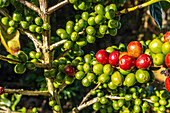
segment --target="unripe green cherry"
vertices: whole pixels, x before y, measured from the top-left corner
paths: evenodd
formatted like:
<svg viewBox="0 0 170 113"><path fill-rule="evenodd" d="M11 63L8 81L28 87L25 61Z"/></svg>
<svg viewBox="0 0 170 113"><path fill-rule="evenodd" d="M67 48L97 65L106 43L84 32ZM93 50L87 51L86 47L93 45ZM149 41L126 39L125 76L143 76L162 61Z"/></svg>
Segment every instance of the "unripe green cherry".
<svg viewBox="0 0 170 113"><path fill-rule="evenodd" d="M40 33L44 32L43 31L43 28L39 26L38 25L35 29L35 32Z"/></svg>
<svg viewBox="0 0 170 113"><path fill-rule="evenodd" d="M86 38L88 43L94 43L96 38L94 37L96 36L89 35L88 34Z"/></svg>
<svg viewBox="0 0 170 113"><path fill-rule="evenodd" d="M29 26L29 31L34 32L35 32L35 30L37 26L38 25L33 25L35 24Z"/></svg>
<svg viewBox="0 0 170 113"><path fill-rule="evenodd" d="M27 29L28 27L28 22L26 21L20 21L20 27L24 29Z"/></svg>
<svg viewBox="0 0 170 113"><path fill-rule="evenodd" d="M69 0L70 3L75 4L79 1L77 0Z"/></svg>
<svg viewBox="0 0 170 113"><path fill-rule="evenodd" d="M101 105L102 104L106 104L108 101L109 100L105 97L101 97L100 100Z"/></svg>
<svg viewBox="0 0 170 113"><path fill-rule="evenodd" d="M96 8L94 8L96 13L104 15L105 14L105 10L103 6L104 5L99 4L94 7Z"/></svg>
<svg viewBox="0 0 170 113"><path fill-rule="evenodd" d="M115 11L112 9L111 9L105 13L105 17L108 19L113 19L115 16Z"/></svg>
<svg viewBox="0 0 170 113"><path fill-rule="evenodd" d="M114 28L118 27L118 21L116 20L109 20L108 23L108 27L110 28Z"/></svg>
<svg viewBox="0 0 170 113"><path fill-rule="evenodd" d="M10 19L7 17L3 17L1 20L1 21L4 25L8 26L9 24Z"/></svg>
<svg viewBox="0 0 170 113"><path fill-rule="evenodd" d="M82 79L82 85L86 87L90 86L91 84L91 83L88 79L87 77L86 77Z"/></svg>
<svg viewBox="0 0 170 113"><path fill-rule="evenodd" d="M76 44L80 46L81 47L85 46L87 44L87 40L84 38L79 38L76 42Z"/></svg>
<svg viewBox="0 0 170 113"><path fill-rule="evenodd" d="M10 34L14 33L15 29L16 31L15 27L10 27L7 29L7 33Z"/></svg>
<svg viewBox="0 0 170 113"><path fill-rule="evenodd" d="M64 48L66 49L70 49L74 46L73 45L72 41L66 41L64 44Z"/></svg>
<svg viewBox="0 0 170 113"><path fill-rule="evenodd" d="M93 109L97 111L98 110L99 110L101 106L100 102L97 102L93 104Z"/></svg>
<svg viewBox="0 0 170 113"><path fill-rule="evenodd" d="M96 24L95 21L95 17L89 17L88 20L87 20L89 25L92 26Z"/></svg>
<svg viewBox="0 0 170 113"><path fill-rule="evenodd" d="M75 78L79 80L83 79L85 75L84 71L79 71L75 74Z"/></svg>
<svg viewBox="0 0 170 113"><path fill-rule="evenodd" d="M89 25L86 29L86 33L89 35L95 35L96 31L94 27L90 26Z"/></svg>
<svg viewBox="0 0 170 113"><path fill-rule="evenodd" d="M103 21L104 23L104 19L105 20L103 15L100 14L96 16L95 19L95 23L98 24L102 24Z"/></svg>
<svg viewBox="0 0 170 113"><path fill-rule="evenodd" d="M86 78L91 82L93 82L95 80L96 76L94 73L87 73L87 74Z"/></svg>
<svg viewBox="0 0 170 113"><path fill-rule="evenodd" d="M74 28L74 22L72 21L68 21L66 24L66 31L69 35L70 34L73 32Z"/></svg>
<svg viewBox="0 0 170 113"><path fill-rule="evenodd" d="M103 65L101 64L95 64L93 67L93 72L96 74L102 74L103 72Z"/></svg>
<svg viewBox="0 0 170 113"><path fill-rule="evenodd" d="M42 17L36 17L35 20L34 20L37 25L41 26L43 22L44 21L40 18Z"/></svg>
<svg viewBox="0 0 170 113"><path fill-rule="evenodd" d="M83 19L87 21L89 17L89 13L87 12L83 12L81 16L82 18Z"/></svg>
<svg viewBox="0 0 170 113"><path fill-rule="evenodd" d="M86 2L82 1L78 1L78 8L81 10L86 10Z"/></svg>
<svg viewBox="0 0 170 113"><path fill-rule="evenodd" d="M72 32L70 37L72 41L77 41L78 37L79 39L79 34L76 32Z"/></svg>
<svg viewBox="0 0 170 113"><path fill-rule="evenodd" d="M55 111L59 112L61 110L61 106L59 105L54 105L53 107Z"/></svg>
<svg viewBox="0 0 170 113"><path fill-rule="evenodd" d="M13 13L12 19L15 21L21 21L21 17L22 17L21 13Z"/></svg>
<svg viewBox="0 0 170 113"><path fill-rule="evenodd" d="M26 70L26 68L24 64L22 63L18 64L16 64L14 68L14 72L18 74L23 74Z"/></svg>
<svg viewBox="0 0 170 113"><path fill-rule="evenodd" d="M9 26L14 27L16 24L14 20L10 20L9 22Z"/></svg>
<svg viewBox="0 0 170 113"><path fill-rule="evenodd" d="M108 30L108 26L106 25L100 25L99 30L100 33L102 34L106 34L107 30Z"/></svg>
<svg viewBox="0 0 170 113"><path fill-rule="evenodd" d="M51 25L48 23L44 23L42 26L43 29L46 30L50 30L51 29Z"/></svg>
<svg viewBox="0 0 170 113"><path fill-rule="evenodd" d="M27 15L25 18L26 21L30 23L31 22L33 21L33 17L31 15Z"/></svg>
<svg viewBox="0 0 170 113"><path fill-rule="evenodd" d="M78 21L78 24L81 29L82 28L85 26L85 20L81 19Z"/></svg>

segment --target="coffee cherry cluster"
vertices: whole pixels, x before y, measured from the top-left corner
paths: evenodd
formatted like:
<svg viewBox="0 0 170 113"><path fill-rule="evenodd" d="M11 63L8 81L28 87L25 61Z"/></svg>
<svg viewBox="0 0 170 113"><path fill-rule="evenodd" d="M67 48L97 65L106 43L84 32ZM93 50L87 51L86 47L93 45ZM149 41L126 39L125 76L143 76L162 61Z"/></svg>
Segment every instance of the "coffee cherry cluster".
<svg viewBox="0 0 170 113"><path fill-rule="evenodd" d="M41 52L30 51L29 53L29 57L32 59L30 61L34 63L38 63L42 61L40 60L44 57L43 56Z"/></svg>
<svg viewBox="0 0 170 113"><path fill-rule="evenodd" d="M151 108L150 104L153 104L154 107L152 109L153 111L160 112L165 112L165 111L170 105L169 96L169 92L168 92L164 89L159 91L155 89L154 91L151 86L143 87L136 86L132 87L129 87L125 86L116 88L118 89L111 90L104 85L98 88L99 89L93 90L91 91L91 95L94 96L98 97L98 101L93 104L93 109L97 111L98 109L102 113L122 112L136 112L134 113L146 112ZM111 95L109 97L103 90L103 88L106 88L107 90Z"/></svg>
<svg viewBox="0 0 170 113"><path fill-rule="evenodd" d="M149 97L155 95L155 92L151 93L150 90L145 87L138 88L135 84L141 86L145 84L154 82L155 78L154 74L151 70L151 64L157 65L153 62L153 58L152 54L149 54L145 51L152 49L153 43L155 40L154 38L152 41L149 40L145 42L143 41L133 41L129 43L127 47L123 44L120 44L118 47L114 45L109 47L105 50L99 50L96 54L93 52L84 56L84 58L78 57L74 59L67 59L63 57L59 60L55 60L53 63L59 71L55 77L54 85L57 89L64 81L67 85L73 83L74 79L82 80L82 85L86 87L90 86L93 83L97 84L98 83L102 83L99 89L104 88L109 92L110 92L112 96L116 96L123 97L120 101L124 103L128 103L121 106L117 105L118 101L113 101L109 102L107 95L105 95L103 91L99 90L93 91L93 95L97 95L101 100L93 105L94 110L100 110L100 112L106 112L104 111L110 112L115 110L118 111L130 111L139 112L144 111L145 113L149 106L148 102L151 102L143 98L153 100ZM164 44L160 39L163 35L156 38L156 43L160 42ZM164 106L163 108L161 103L160 108L156 111L164 111ZM170 87L166 87L167 90L162 90L166 93L160 95L165 95ZM170 80L168 79L166 84L170 84ZM66 56L67 57L68 53ZM158 97L161 98L163 97Z"/></svg>
<svg viewBox="0 0 170 113"><path fill-rule="evenodd" d="M17 28L27 29L31 32L35 33L39 33L38 34L43 32L43 30L50 30L51 28L51 27L48 23L44 23L44 25L42 19L40 17L36 17L34 20L34 24L33 21L33 17L31 15L27 15L24 20L22 20L22 16L21 13L15 12L14 12L11 20L9 17L5 17L1 18L1 21L3 25L8 26L7 33L10 34L14 33Z"/></svg>
<svg viewBox="0 0 170 113"><path fill-rule="evenodd" d="M115 36L117 33L117 29L120 29L121 25L120 21L120 17L115 17L115 13L117 10L117 8L115 4L110 4L105 7L103 5L99 4L98 4L93 8L94 12L90 13L88 12L84 12L80 15L76 15L75 18L75 22L71 21L68 21L66 24L66 29L57 29L56 34L62 39L67 39L67 40L64 44L64 48L67 49L71 49L72 51L72 53L77 53L78 50L80 50L80 48L84 46L88 43L94 43L96 39L96 37L99 38L103 38L105 34L110 34L111 36Z"/></svg>
<svg viewBox="0 0 170 113"><path fill-rule="evenodd" d="M34 62L30 61L28 61L28 57L25 52L21 51L19 51L16 56L9 54L8 53L7 58L14 59L15 60L19 60L17 61L22 62L20 63L9 61L8 62L12 64L15 64L14 71L15 73L19 74L23 74L26 70L27 67L29 70L33 70L36 69Z"/></svg>
<svg viewBox="0 0 170 113"><path fill-rule="evenodd" d="M101 113L105 113L120 112L137 112L137 113L142 111L145 112L149 109L149 103L142 98L148 98L150 95L147 91L146 87L141 87L141 88L137 86L129 88L127 86L121 87L116 88L118 89L112 90L111 90L107 88L107 91L112 95L110 96L106 95L105 92L101 91L101 88L106 88L104 85L103 87L99 87L99 89L95 90L93 90L90 94L98 97L98 102L95 102L93 105L93 109L96 110L100 110Z"/></svg>

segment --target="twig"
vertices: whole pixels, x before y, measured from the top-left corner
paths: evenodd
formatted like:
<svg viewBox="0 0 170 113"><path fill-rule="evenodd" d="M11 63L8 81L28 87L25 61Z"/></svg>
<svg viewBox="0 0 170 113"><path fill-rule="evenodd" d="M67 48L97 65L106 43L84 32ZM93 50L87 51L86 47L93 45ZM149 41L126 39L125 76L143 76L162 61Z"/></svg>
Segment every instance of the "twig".
<svg viewBox="0 0 170 113"><path fill-rule="evenodd" d="M132 11L146 7L157 2L161 1L165 1L170 2L170 0L151 0L149 1L144 3L131 8L126 8L120 11L116 12L116 15L114 16L117 16L128 13Z"/></svg>
<svg viewBox="0 0 170 113"><path fill-rule="evenodd" d="M58 94L68 85L65 83L64 83L59 87Z"/></svg>
<svg viewBox="0 0 170 113"><path fill-rule="evenodd" d="M65 0L49 8L48 9L48 13L50 14L62 7L69 3L69 0Z"/></svg>
<svg viewBox="0 0 170 113"><path fill-rule="evenodd" d="M34 43L37 47L42 48L42 42L35 37L35 35L26 30L20 29L18 29L24 32Z"/></svg>
<svg viewBox="0 0 170 113"><path fill-rule="evenodd" d="M4 9L0 8L0 13L5 16L11 18L11 17Z"/></svg>
<svg viewBox="0 0 170 113"><path fill-rule="evenodd" d="M9 61L7 62L17 63L15 64L22 63L20 61L16 59L12 59L2 55L0 55L0 60Z"/></svg>
<svg viewBox="0 0 170 113"><path fill-rule="evenodd" d="M62 40L60 41L55 43L50 46L50 50L52 50L57 47L65 43L67 40Z"/></svg>
<svg viewBox="0 0 170 113"><path fill-rule="evenodd" d="M90 93L89 91L85 97L84 97L79 106L83 104L88 98L91 94L92 91L97 89L101 84L100 82L98 85L91 90L90 89Z"/></svg>
<svg viewBox="0 0 170 113"><path fill-rule="evenodd" d="M41 13L40 8L33 4L25 0L15 0L23 4L24 5L25 5L29 8L33 10L39 14L40 16Z"/></svg>
<svg viewBox="0 0 170 113"><path fill-rule="evenodd" d="M92 105L93 103L98 102L99 98L100 97L96 97L91 100L79 106L72 111L72 113L76 113L81 110L87 107L88 106Z"/></svg>
<svg viewBox="0 0 170 113"><path fill-rule="evenodd" d="M104 2L104 5L106 5L110 3L111 1L112 0L108 0Z"/></svg>
<svg viewBox="0 0 170 113"><path fill-rule="evenodd" d="M47 91L31 91L20 89L4 89L4 93L6 93L13 94L13 93L25 95L32 96L40 96L38 95L46 96L50 96L50 93Z"/></svg>

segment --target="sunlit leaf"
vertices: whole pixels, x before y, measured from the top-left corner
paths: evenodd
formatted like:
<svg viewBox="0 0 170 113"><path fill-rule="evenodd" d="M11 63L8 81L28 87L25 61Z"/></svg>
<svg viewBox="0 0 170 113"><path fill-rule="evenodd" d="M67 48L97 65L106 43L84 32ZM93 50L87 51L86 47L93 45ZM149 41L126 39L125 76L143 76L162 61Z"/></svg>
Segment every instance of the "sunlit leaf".
<svg viewBox="0 0 170 113"><path fill-rule="evenodd" d="M2 44L3 44L7 51L13 55L17 55L17 52L20 50L21 46L20 48L20 43L19 38L20 34L18 30L15 30L17 31L11 34L9 34L5 31L7 31L7 27L5 26L1 23L0 24L0 36Z"/></svg>

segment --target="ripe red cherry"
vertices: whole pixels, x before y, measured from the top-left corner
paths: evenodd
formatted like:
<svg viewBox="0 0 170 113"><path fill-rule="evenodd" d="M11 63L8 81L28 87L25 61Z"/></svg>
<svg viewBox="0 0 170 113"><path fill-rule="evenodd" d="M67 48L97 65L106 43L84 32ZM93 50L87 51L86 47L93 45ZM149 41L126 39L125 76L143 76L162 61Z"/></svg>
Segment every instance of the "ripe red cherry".
<svg viewBox="0 0 170 113"><path fill-rule="evenodd" d="M4 88L2 87L0 87L0 94L1 96L4 92Z"/></svg>
<svg viewBox="0 0 170 113"><path fill-rule="evenodd" d="M131 56L127 55L125 55L121 57L119 61L119 65L121 69L126 70L130 70L134 68L135 66L135 58Z"/></svg>
<svg viewBox="0 0 170 113"><path fill-rule="evenodd" d="M120 55L119 51L113 51L109 56L109 62L112 66L116 66L118 64L119 60L119 55Z"/></svg>
<svg viewBox="0 0 170 113"><path fill-rule="evenodd" d="M108 55L107 51L103 50L99 50L96 55L96 59L99 63L105 65L103 64L108 64L109 62L109 53Z"/></svg>
<svg viewBox="0 0 170 113"><path fill-rule="evenodd" d="M127 55L129 54L126 52L121 52L119 56L119 60L122 56Z"/></svg>
<svg viewBox="0 0 170 113"><path fill-rule="evenodd" d="M145 54L143 54L139 56L136 61L136 67L140 69L146 69L151 65L152 61L149 55Z"/></svg>
<svg viewBox="0 0 170 113"><path fill-rule="evenodd" d="M77 73L76 72L75 68L71 65L66 65L64 68L65 73L69 76L73 76Z"/></svg>
<svg viewBox="0 0 170 113"><path fill-rule="evenodd" d="M165 33L164 38L164 42L170 42L170 31L169 31Z"/></svg>
<svg viewBox="0 0 170 113"><path fill-rule="evenodd" d="M165 58L165 63L168 68L170 68L170 53L168 53Z"/></svg>
<svg viewBox="0 0 170 113"><path fill-rule="evenodd" d="M128 54L131 56L135 57L136 58L140 56L143 52L143 48L141 43L137 41L133 41L129 43L127 47Z"/></svg>
<svg viewBox="0 0 170 113"><path fill-rule="evenodd" d="M168 76L165 81L165 87L168 92L170 92L170 78Z"/></svg>

